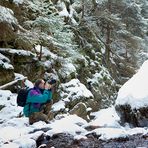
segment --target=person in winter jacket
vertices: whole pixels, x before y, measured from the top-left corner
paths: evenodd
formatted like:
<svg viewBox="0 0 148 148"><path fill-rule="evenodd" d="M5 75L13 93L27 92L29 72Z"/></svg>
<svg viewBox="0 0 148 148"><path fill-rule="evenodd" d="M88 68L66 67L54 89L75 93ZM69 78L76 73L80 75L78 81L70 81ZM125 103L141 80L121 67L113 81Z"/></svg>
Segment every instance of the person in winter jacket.
<svg viewBox="0 0 148 148"><path fill-rule="evenodd" d="M52 103L52 92L51 90L53 86L51 85L53 84L45 83L46 82L42 79L38 79L35 83L34 88L31 89L28 94L26 104L24 107L23 111L25 116L28 117L29 117L29 124L33 124L35 122L41 121L45 121L47 123L53 116L51 112L50 111Z"/></svg>

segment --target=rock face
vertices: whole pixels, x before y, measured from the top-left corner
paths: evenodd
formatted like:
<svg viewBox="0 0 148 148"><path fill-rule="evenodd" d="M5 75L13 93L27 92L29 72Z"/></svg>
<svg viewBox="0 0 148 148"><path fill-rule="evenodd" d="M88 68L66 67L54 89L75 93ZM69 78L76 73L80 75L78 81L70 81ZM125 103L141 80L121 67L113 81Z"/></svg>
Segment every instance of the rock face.
<svg viewBox="0 0 148 148"><path fill-rule="evenodd" d="M9 82L14 79L14 75L13 71L14 73L13 69L6 69L0 66L0 79L1 77L0 81L0 85L2 85Z"/></svg>
<svg viewBox="0 0 148 148"><path fill-rule="evenodd" d="M146 127L148 126L148 89L147 91L148 85L148 77L147 79L148 71L148 61L146 61L142 66L138 72L138 73L133 76L130 80L125 83L119 91L115 107L119 115L120 115L122 124L127 123L131 124L131 126Z"/></svg>
<svg viewBox="0 0 148 148"><path fill-rule="evenodd" d="M137 127L147 127L148 125L148 107L143 107L138 109L134 108L136 109L132 109L130 105L126 104L128 105L118 105L116 106L116 110L117 110L121 118L121 124L128 123L132 126Z"/></svg>
<svg viewBox="0 0 148 148"><path fill-rule="evenodd" d="M78 72L78 76L81 82L86 85L89 90L91 91L94 96L94 101L98 102L99 107L97 108L105 108L109 106L110 105L114 104L114 101L116 97L116 95L115 95L117 91L116 82L114 78L112 76L108 68L105 68L105 66L102 66L104 62L104 60L102 56L102 51L100 50L103 50L104 46L97 38L96 34L92 31L89 25L86 21L82 21L80 25L74 31L76 35L75 41L82 45L82 52L85 59L85 62L81 60L77 60L76 63L78 66L77 70Z"/></svg>
<svg viewBox="0 0 148 148"><path fill-rule="evenodd" d="M17 33L15 33L18 29L18 24L17 19L13 16L14 14L12 10L11 9L0 6L0 29L1 27L0 32L0 41L1 43L4 42L3 45L4 43L6 47L7 42L10 42L15 39L15 34Z"/></svg>
<svg viewBox="0 0 148 148"><path fill-rule="evenodd" d="M0 85L2 85L8 82L9 82L14 79L14 69L12 65L10 64L10 60L6 57L1 54L0 55L0 79L1 77L0 81Z"/></svg>
<svg viewBox="0 0 148 148"><path fill-rule="evenodd" d="M16 72L20 73L28 77L28 79L32 80L32 81L37 79L43 75L44 73L44 69L40 64L35 58L35 56L32 52L28 51L21 50L9 49L0 48L0 53L1 53L6 56L10 59L12 64L13 64L15 71Z"/></svg>

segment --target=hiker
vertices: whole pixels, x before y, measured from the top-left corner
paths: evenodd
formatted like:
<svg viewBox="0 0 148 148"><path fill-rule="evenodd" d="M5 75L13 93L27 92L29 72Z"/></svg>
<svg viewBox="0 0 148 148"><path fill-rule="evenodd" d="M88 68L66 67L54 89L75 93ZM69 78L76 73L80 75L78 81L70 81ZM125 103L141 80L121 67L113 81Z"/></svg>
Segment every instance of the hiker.
<svg viewBox="0 0 148 148"><path fill-rule="evenodd" d="M27 97L26 104L24 107L23 111L25 116L28 117L29 117L29 124L33 124L35 122L41 121L45 121L46 123L54 117L50 111L52 103L52 89L55 82L55 80L52 80L51 83L46 82L42 79L38 79L38 81L37 79L34 85L34 89L33 87L29 92Z"/></svg>

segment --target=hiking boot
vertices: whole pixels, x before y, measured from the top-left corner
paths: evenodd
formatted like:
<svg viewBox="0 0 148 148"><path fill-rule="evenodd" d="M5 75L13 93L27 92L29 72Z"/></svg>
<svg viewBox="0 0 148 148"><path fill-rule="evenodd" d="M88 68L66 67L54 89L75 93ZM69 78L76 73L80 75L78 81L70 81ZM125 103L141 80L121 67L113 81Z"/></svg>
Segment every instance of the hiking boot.
<svg viewBox="0 0 148 148"><path fill-rule="evenodd" d="M54 113L53 112L49 112L48 115L48 121L52 121L50 120L54 119Z"/></svg>

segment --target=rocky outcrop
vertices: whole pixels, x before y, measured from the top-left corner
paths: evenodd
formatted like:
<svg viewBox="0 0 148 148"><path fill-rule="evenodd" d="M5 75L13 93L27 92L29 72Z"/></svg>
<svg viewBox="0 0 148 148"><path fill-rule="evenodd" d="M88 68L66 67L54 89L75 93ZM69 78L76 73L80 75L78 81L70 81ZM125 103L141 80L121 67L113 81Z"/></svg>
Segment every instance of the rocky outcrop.
<svg viewBox="0 0 148 148"><path fill-rule="evenodd" d="M0 32L0 42L3 46L7 46L7 42L11 42L15 39L17 30L18 30L18 24L17 20L14 16L14 14L12 10L8 8L1 6L0 7L0 29L1 27Z"/></svg>
<svg viewBox="0 0 148 148"><path fill-rule="evenodd" d="M14 69L12 65L10 64L10 60L6 57L0 53L0 85L2 85L11 81L14 79Z"/></svg>
<svg viewBox="0 0 148 148"><path fill-rule="evenodd" d="M121 124L125 125L123 124L128 123L132 126L137 127L147 127L148 125L148 107L143 107L138 109L134 108L136 109L132 109L130 105L126 104L127 105L116 105L116 109L119 115L120 115L121 123Z"/></svg>
<svg viewBox="0 0 148 148"><path fill-rule="evenodd" d="M7 83L13 80L14 80L14 70L10 68L11 69L6 69L2 66L0 64L0 79L1 77L0 81L0 85L6 84Z"/></svg>
<svg viewBox="0 0 148 148"><path fill-rule="evenodd" d="M28 79L33 81L34 80L38 79L39 77L43 77L44 73L44 69L43 67L35 57L35 56L32 52L23 50L9 49L0 48L0 53L4 54L4 55L10 59L12 64L13 64L15 72L20 73L28 77Z"/></svg>
<svg viewBox="0 0 148 148"><path fill-rule="evenodd" d="M131 126L146 127L148 126L148 93L147 89L148 85L148 79L147 77L148 73L147 68L148 70L148 61L146 61L135 75L128 81L122 86L118 93L118 97L117 98L115 107L119 115L120 115L121 121L122 124L127 123L129 123Z"/></svg>
<svg viewBox="0 0 148 148"><path fill-rule="evenodd" d="M84 58L78 59L75 62L77 69L78 73L78 77L82 83L86 85L89 90L91 91L94 96L94 100L96 103L94 110L95 111L99 110L101 108L105 108L113 104L115 100L116 96L117 89L115 80L112 76L108 68L107 68L102 64L105 60L103 56L102 55L102 51L105 47L100 40L99 41L96 35L92 30L89 24L85 20L81 22L81 23L77 28L73 30L75 34L75 39L78 44L81 44L82 51L81 51Z"/></svg>
<svg viewBox="0 0 148 148"><path fill-rule="evenodd" d="M60 91L60 96L58 98L62 99L59 102L57 99L57 103L54 104L52 108L53 111L55 115L58 114L62 113L66 113L69 112L71 114L75 114L81 117L86 120L89 120L90 111L94 110L92 108L96 106L97 106L97 104L95 105L92 103L94 98L91 92L86 88L84 84L83 84L77 79L73 79L67 83L63 84L61 84L59 89Z"/></svg>

